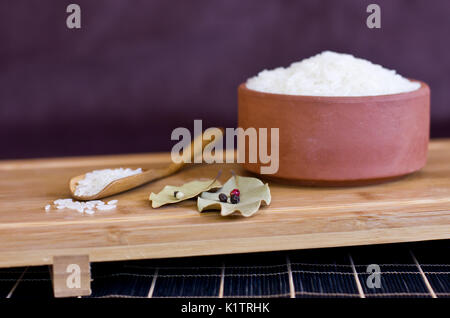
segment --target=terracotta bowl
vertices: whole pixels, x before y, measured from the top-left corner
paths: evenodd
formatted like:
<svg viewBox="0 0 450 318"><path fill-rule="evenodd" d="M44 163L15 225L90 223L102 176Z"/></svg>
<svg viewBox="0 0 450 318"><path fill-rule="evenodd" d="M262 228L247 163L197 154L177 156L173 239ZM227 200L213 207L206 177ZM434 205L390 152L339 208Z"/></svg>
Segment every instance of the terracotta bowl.
<svg viewBox="0 0 450 318"><path fill-rule="evenodd" d="M250 127L258 128L267 128L270 137L270 128L279 128L279 170L268 177L285 179L311 185L352 185L376 183L409 174L421 169L426 164L429 135L430 107L430 90L427 84L421 82L421 87L415 91L390 95L354 97L332 97L300 96L264 93L248 89L244 83L238 87L238 126L246 129ZM244 163L244 167L251 172L260 173L260 167L267 164L255 163Z"/></svg>

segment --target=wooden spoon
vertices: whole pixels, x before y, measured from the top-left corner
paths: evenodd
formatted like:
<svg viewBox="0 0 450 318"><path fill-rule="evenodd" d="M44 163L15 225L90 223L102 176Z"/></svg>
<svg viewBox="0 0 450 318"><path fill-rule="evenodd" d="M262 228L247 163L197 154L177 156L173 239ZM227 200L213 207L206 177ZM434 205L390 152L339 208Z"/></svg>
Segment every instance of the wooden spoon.
<svg viewBox="0 0 450 318"><path fill-rule="evenodd" d="M186 162L194 162L194 158L197 156L201 156L205 147L210 143L217 141L209 137L205 136L206 140L204 138L204 133L196 137L185 150L182 155L183 161L180 163L171 163L168 167L145 170L141 173L115 180L110 183L99 192L97 194L88 196L79 196L75 194L76 187L79 181L85 178L85 174L71 178L69 184L71 195L74 199L83 201L100 199L106 197L126 191L152 181L174 174L186 165ZM216 136L220 132L222 135L222 130L218 128L210 128L208 131L208 136ZM197 144L197 148L193 146Z"/></svg>

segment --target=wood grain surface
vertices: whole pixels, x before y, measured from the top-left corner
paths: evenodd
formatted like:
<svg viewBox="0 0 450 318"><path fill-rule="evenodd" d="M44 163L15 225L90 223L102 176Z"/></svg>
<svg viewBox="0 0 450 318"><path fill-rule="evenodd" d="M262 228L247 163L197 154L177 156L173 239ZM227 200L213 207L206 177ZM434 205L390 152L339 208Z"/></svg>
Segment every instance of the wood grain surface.
<svg viewBox="0 0 450 318"><path fill-rule="evenodd" d="M241 175L247 174L236 164L193 165L169 177L109 198L119 200L116 211L98 211L93 215L84 215L72 210L44 210L44 206L60 198L68 198L70 194L68 184L71 177L96 169L120 167L143 168L165 167L170 161L170 154L149 154L7 161L0 161L0 267L51 264L54 256L63 255L88 255L91 262L134 259L173 257L328 247L428 240L450 238L450 140L438 140L431 142L428 162L425 168L419 172L393 182L363 187L335 188L318 188L289 185L269 181L273 202L249 219L239 216L222 217L215 211L198 214L195 200L184 201L180 204L153 209L148 200L150 192L158 192L167 184L178 185L194 179L215 177L218 171L222 169L221 181L225 182L231 175L230 169Z"/></svg>

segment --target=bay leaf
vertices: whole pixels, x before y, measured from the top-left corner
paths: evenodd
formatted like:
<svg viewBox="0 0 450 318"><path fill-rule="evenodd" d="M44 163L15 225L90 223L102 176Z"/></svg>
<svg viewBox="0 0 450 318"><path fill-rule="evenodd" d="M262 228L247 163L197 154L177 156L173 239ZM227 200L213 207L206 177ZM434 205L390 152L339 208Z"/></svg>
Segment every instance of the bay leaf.
<svg viewBox="0 0 450 318"><path fill-rule="evenodd" d="M150 195L149 200L152 201L152 207L157 208L164 205L169 204L180 202L197 196L202 192L221 187L221 183L216 179L209 179L205 181L201 180L196 180L186 183L181 186L174 186L168 185L163 188L158 194L152 192ZM174 196L175 190L183 193L183 198L179 199Z"/></svg>
<svg viewBox="0 0 450 318"><path fill-rule="evenodd" d="M213 193L209 192L204 192L198 197L197 204L199 212L206 210L220 210L222 216L227 216L235 212L238 212L245 217L250 217L258 211L262 202L266 205L270 204L271 200L270 187L257 178L250 177L232 176L220 189ZM237 188L240 192L240 202L236 204L221 202L219 199L219 195L223 193L229 196L230 192Z"/></svg>

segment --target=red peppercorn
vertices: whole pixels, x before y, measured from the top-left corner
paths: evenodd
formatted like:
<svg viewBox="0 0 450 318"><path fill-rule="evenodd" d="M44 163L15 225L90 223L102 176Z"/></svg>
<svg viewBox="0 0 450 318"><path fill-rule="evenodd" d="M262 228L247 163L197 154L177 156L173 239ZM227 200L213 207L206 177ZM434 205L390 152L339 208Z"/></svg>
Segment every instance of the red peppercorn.
<svg viewBox="0 0 450 318"><path fill-rule="evenodd" d="M240 196L240 192L239 189L233 189L230 193L230 197L235 195L236 196L240 197L238 196Z"/></svg>

